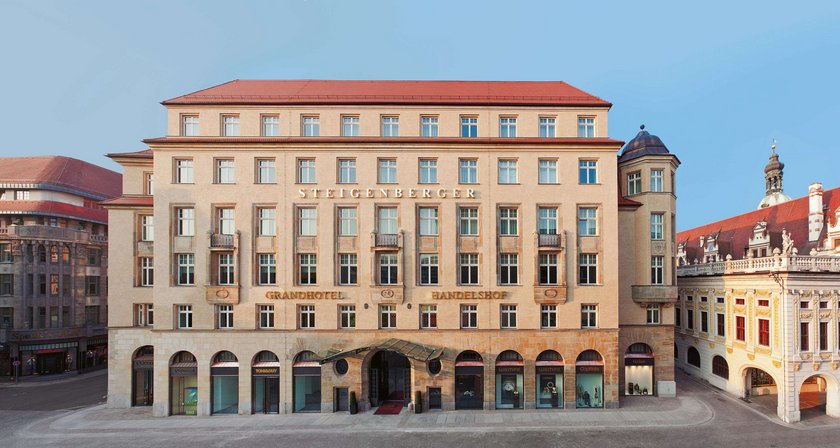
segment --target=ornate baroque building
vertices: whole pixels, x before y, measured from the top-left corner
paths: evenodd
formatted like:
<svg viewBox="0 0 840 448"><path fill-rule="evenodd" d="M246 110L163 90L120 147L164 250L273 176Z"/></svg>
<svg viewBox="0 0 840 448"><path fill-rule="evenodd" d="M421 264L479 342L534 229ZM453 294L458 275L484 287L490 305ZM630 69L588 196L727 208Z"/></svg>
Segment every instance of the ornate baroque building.
<svg viewBox="0 0 840 448"><path fill-rule="evenodd" d="M114 232L109 253L120 269L111 274L109 406L116 407L151 405L154 415L233 413L333 412L347 410L354 395L361 410L440 409L594 408L618 406L621 395L673 395L673 313L667 311L676 299L674 263L675 173L679 163L659 139L643 130L620 153L622 142L607 137L609 103L561 82L269 81L234 81L162 102L168 111L168 135L146 140L146 151L109 155L125 168L123 197L106 202Z"/></svg>

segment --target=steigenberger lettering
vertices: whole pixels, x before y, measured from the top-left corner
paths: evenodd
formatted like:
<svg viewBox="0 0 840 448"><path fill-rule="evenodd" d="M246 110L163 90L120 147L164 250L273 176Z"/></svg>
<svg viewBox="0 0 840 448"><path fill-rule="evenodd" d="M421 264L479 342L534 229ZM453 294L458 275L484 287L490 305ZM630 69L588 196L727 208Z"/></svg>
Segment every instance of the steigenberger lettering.
<svg viewBox="0 0 840 448"><path fill-rule="evenodd" d="M487 300L500 300L505 299L507 292L505 291L441 291L439 292L432 292L431 298L434 300Z"/></svg>
<svg viewBox="0 0 840 448"><path fill-rule="evenodd" d="M399 199L404 198L415 199L448 198L476 199L476 193L475 189L469 188L464 189L458 188L314 188L304 189L302 188L298 190L299 198L331 199L354 198L352 199L367 198L395 198Z"/></svg>
<svg viewBox="0 0 840 448"><path fill-rule="evenodd" d="M343 299L341 291L268 291L265 295L266 298L270 300L339 300Z"/></svg>

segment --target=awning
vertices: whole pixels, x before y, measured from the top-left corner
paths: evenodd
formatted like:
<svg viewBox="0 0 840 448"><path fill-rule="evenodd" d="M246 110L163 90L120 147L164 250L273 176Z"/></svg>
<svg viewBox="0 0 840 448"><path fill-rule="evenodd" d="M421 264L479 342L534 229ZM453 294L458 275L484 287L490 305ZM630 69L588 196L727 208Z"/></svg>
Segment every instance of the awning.
<svg viewBox="0 0 840 448"><path fill-rule="evenodd" d="M262 362L256 362L252 364L252 367L257 368L277 368L281 367L281 363L278 361L279 362L268 361L264 361Z"/></svg>
<svg viewBox="0 0 840 448"><path fill-rule="evenodd" d="M321 365L364 352L372 350L384 350L393 351L405 356L419 361L426 362L439 358L443 353L444 348L434 348L395 338L391 338L373 345L363 346L349 350L345 350L322 358L319 362Z"/></svg>
<svg viewBox="0 0 840 448"><path fill-rule="evenodd" d="M547 361L536 361L535 364L537 366L564 366L564 361L560 360L549 360Z"/></svg>
<svg viewBox="0 0 840 448"><path fill-rule="evenodd" d="M222 361L220 362L212 363L211 368L236 368L240 367L238 361Z"/></svg>
<svg viewBox="0 0 840 448"><path fill-rule="evenodd" d="M524 362L520 360L518 361L500 361L496 362L496 366L523 366Z"/></svg>
<svg viewBox="0 0 840 448"><path fill-rule="evenodd" d="M637 354L625 354L625 358L642 359L653 359L655 355L649 354L639 353Z"/></svg>
<svg viewBox="0 0 840 448"><path fill-rule="evenodd" d="M197 362L175 362L177 363L173 363L169 366L172 368L197 368Z"/></svg>

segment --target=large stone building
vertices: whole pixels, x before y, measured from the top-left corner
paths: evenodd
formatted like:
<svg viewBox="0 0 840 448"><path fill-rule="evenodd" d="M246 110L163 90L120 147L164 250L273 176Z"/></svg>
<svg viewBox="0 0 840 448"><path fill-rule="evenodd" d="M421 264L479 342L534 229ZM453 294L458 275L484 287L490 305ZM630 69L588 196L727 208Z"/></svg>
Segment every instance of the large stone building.
<svg viewBox="0 0 840 448"><path fill-rule="evenodd" d="M106 283L108 262L107 249L107 211L99 205L99 201L120 196L122 180L118 173L73 158L49 156L0 158L0 348L0 374L9 376L55 373L103 365L107 360L107 310Z"/></svg>
<svg viewBox="0 0 840 448"><path fill-rule="evenodd" d="M425 409L568 408L617 407L622 394L673 395L673 312L662 312L676 300L674 252L674 176L679 162L656 137L643 131L618 155L622 142L607 137L609 103L561 82L251 81L234 81L167 101L168 135L145 140L148 150L110 155L125 168L123 197L106 203L114 229L109 255L122 269L111 274L109 405L115 407L153 404L154 415L346 411L352 393L361 409L412 406Z"/></svg>
<svg viewBox="0 0 840 448"><path fill-rule="evenodd" d="M735 395L774 403L780 418L787 422L799 421L802 409L822 404L829 415L840 416L840 330L838 309L840 294L840 187L825 191L820 183L810 185L807 196L792 200L782 193L782 165L774 151L765 169L766 195L757 210L682 232L678 236L679 304L677 310L676 353L678 366Z"/></svg>

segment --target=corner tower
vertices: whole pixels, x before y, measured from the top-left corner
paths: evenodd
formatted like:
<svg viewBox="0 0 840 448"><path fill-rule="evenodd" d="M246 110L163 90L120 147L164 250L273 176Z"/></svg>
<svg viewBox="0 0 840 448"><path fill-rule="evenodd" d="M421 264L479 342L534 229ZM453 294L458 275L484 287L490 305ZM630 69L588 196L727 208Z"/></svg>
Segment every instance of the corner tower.
<svg viewBox="0 0 840 448"><path fill-rule="evenodd" d="M783 189L783 170L785 165L779 161L779 157L776 151L776 143L771 146L772 153L767 164L764 169L765 177L765 187L766 191L765 196L759 204L758 209L764 208L790 201L790 197L784 194Z"/></svg>

